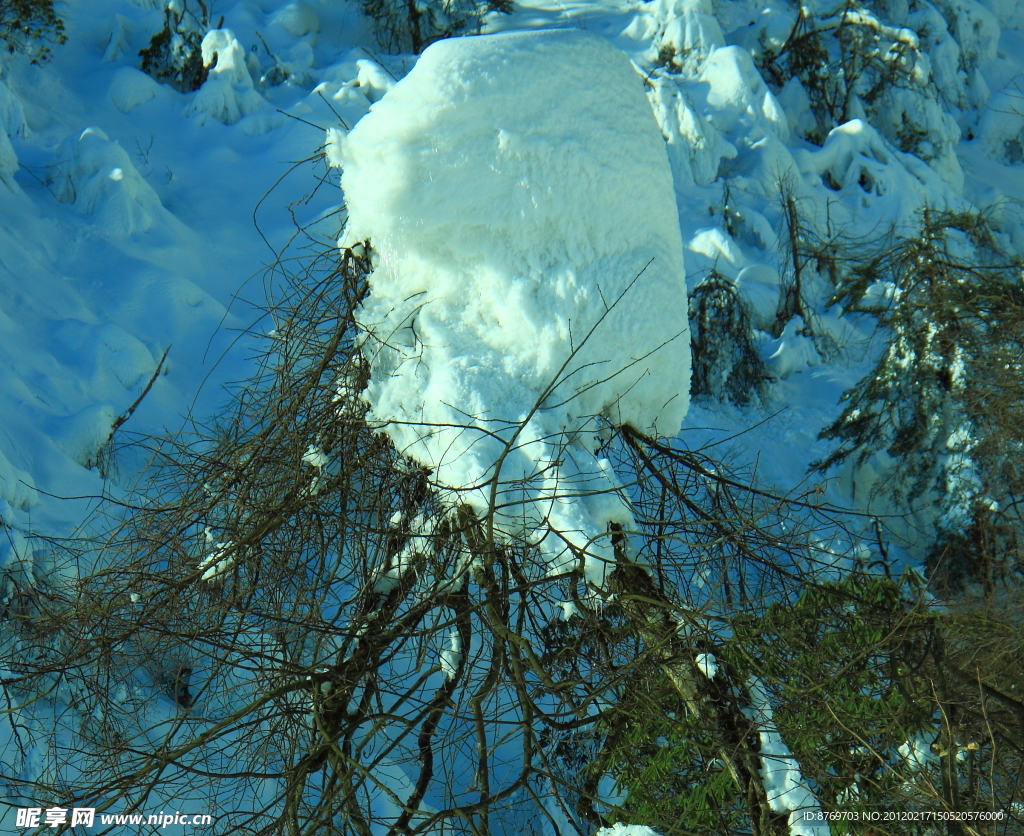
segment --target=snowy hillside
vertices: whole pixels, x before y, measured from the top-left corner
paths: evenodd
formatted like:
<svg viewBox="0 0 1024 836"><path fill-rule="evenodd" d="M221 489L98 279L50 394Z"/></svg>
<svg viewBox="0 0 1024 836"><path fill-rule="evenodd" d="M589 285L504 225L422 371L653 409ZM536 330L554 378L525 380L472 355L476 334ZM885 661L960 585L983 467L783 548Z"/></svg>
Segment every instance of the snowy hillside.
<svg viewBox="0 0 1024 836"><path fill-rule="evenodd" d="M93 0L56 6L68 38L37 64L21 49L0 52L0 664L6 706L0 706L0 833L53 832L75 808L96 810L94 832L130 832L107 814L210 813L214 833L569 833L643 836L666 798L701 780L691 831L712 832L702 814L720 807L727 832L837 834L820 816L849 804L932 804L951 809L950 783L970 764L963 797L1016 798L984 772L1002 725L980 744L933 706L900 713L891 748L863 730L839 767L813 747L814 722L796 713L785 674L852 682L848 723L870 720L857 695L887 692L873 670L845 667L861 612L908 618L871 634L865 657L896 659L892 636L927 656L936 583L1004 605L1023 566L989 556L1019 553L1020 378L1024 300L1024 3L1002 0L779 3L748 0L425 2L407 7L365 0ZM770 649L790 635L772 603L834 625L808 644L833 652L833 668ZM952 668L983 679L954 649L1016 629L1000 609L981 640L946 632ZM889 592L872 585L911 566L937 579L929 592ZM1000 832L1021 832L1020 801L1005 809ZM1021 706L996 682L998 710ZM718 731L678 731L688 716Z"/></svg>

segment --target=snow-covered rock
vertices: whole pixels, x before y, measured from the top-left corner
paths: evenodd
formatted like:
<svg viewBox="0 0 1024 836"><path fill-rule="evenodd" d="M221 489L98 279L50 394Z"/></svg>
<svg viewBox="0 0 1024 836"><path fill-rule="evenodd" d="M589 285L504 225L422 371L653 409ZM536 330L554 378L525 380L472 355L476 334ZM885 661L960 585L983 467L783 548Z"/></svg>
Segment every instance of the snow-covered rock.
<svg viewBox="0 0 1024 836"><path fill-rule="evenodd" d="M586 568L599 581L612 550L604 534L609 521L630 525L631 517L609 464L594 457L595 434L603 420L669 435L676 433L687 410L690 364L681 240L666 149L637 75L626 56L598 36L569 30L444 40L428 48L411 71L344 137L334 137L350 220L341 246L369 239L378 259L369 297L358 313L372 372L367 398L372 406L369 418L385 429L400 450L433 470L437 483L465 493L459 498L485 515L495 489L499 532L542 542L550 558L566 557L564 539L593 556Z"/></svg>

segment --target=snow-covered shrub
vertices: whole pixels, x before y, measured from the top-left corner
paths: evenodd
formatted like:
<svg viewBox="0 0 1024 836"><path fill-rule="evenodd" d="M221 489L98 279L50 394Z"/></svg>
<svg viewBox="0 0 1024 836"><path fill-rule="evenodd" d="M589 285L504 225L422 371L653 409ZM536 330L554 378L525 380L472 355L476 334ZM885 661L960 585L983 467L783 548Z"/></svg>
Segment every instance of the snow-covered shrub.
<svg viewBox="0 0 1024 836"><path fill-rule="evenodd" d="M50 54L49 44L61 44L65 42L64 23L55 11L54 0L0 0L0 40L11 54L17 52L29 55L33 63L39 63L49 58Z"/></svg>
<svg viewBox="0 0 1024 836"><path fill-rule="evenodd" d="M207 77L207 65L203 59L202 42L209 24L208 13L205 4L200 0L198 14L189 7L187 0L170 0L165 9L165 20L163 28L152 36L150 44L138 54L142 57L141 69L158 81L168 83L180 92L191 92L200 88Z"/></svg>
<svg viewBox="0 0 1024 836"><path fill-rule="evenodd" d="M912 579L853 574L844 580L808 587L792 600L773 603L767 610L733 619L728 637L694 638L700 650L692 663L715 700L707 715L696 713L663 670L642 657L617 689L616 700L601 711L596 742L561 736L551 748L572 787L595 793L595 773L615 779L614 801L602 813L607 820L649 825L659 832L671 832L674 822L685 821L693 833L745 831L752 813L737 788L733 770L740 757L750 757L760 767L770 806L760 812L761 833L829 834L828 827L817 830L802 814L817 809L816 797L830 802L849 792L844 809L873 809L899 794L913 775L893 766L888 753L917 732L933 732L935 703L929 674L937 661L927 656L934 621L921 604ZM620 608L613 603L595 623L576 616L546 628L551 650L543 657L547 669L560 674L567 663L599 665L602 655L632 657L629 629L623 629ZM743 721L733 732L713 731L708 716L732 713ZM758 740L757 752L739 757L738 742L748 736Z"/></svg>
<svg viewBox="0 0 1024 836"><path fill-rule="evenodd" d="M230 29L216 29L208 32L202 41L201 55L203 66L208 69L208 76L187 109L187 114L198 113L200 124L209 116L225 124L233 124L262 108L266 102L255 89L247 67L245 51Z"/></svg>
<svg viewBox="0 0 1024 836"><path fill-rule="evenodd" d="M479 32L485 15L492 12L509 13L512 9L512 0L360 0L363 13L373 20L377 37L381 47L392 53L418 53L437 40Z"/></svg>
<svg viewBox="0 0 1024 836"><path fill-rule="evenodd" d="M768 372L753 343L750 318L741 300L735 283L715 273L711 273L693 290L689 302L692 364L691 395L708 395L740 405L746 405L759 399L765 392Z"/></svg>
<svg viewBox="0 0 1024 836"><path fill-rule="evenodd" d="M917 155L934 167L956 190L963 186L963 175L953 149L960 138L960 127L942 105L965 86L959 75L941 91L933 75L933 65L945 68L959 59L959 49L947 33L944 17L930 5L932 27L936 18L955 55L944 55L942 61L934 61L920 35L904 24L890 25L864 3L847 0L824 15L811 15L805 6L797 15L787 36L765 33L760 44L760 66L766 79L793 104L804 98L814 116L814 127L807 126L805 137L820 146L833 128L856 118L866 118L902 150ZM987 54L991 38L978 36L984 46L973 45L974 52Z"/></svg>
<svg viewBox="0 0 1024 836"><path fill-rule="evenodd" d="M674 73L690 77L696 75L712 50L726 46L726 40L711 0L655 0L648 5L651 10L654 28L647 60Z"/></svg>
<svg viewBox="0 0 1024 836"><path fill-rule="evenodd" d="M62 202L73 203L81 214L95 216L98 223L109 233L129 235L152 228L163 209L158 196L136 169L129 156L117 142L111 140L99 128L88 128L82 132L69 137L57 148L57 162L49 177L52 192Z"/></svg>
<svg viewBox="0 0 1024 836"><path fill-rule="evenodd" d="M1006 573L1022 565L1016 539L1024 530L1024 520L1013 499L1024 486L1024 411L1018 394L1024 386L1024 293L1020 261L1002 254L985 220L974 213L925 212L919 235L898 241L887 256L874 259L842 282L835 297L849 308L876 309L890 341L870 373L842 396L847 405L839 418L820 435L843 443L816 467L826 468L853 455L858 466L880 451L894 462L881 487L901 503L927 497L935 502L939 535L931 559L934 566L945 560L947 576L985 583L997 570ZM880 292L871 293L873 286L886 285Z"/></svg>

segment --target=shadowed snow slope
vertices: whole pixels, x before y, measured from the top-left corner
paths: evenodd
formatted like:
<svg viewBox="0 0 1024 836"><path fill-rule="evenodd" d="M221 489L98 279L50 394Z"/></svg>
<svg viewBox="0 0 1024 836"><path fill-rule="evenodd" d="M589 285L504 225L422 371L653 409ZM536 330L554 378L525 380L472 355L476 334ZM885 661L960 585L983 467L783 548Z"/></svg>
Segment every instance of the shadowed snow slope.
<svg viewBox="0 0 1024 836"><path fill-rule="evenodd" d="M612 520L629 524L629 512L614 493L614 475L591 453L599 418L671 435L677 432L687 409L690 359L681 240L665 144L645 98L641 79L624 54L599 37L570 30L444 40L427 49L413 70L341 141L342 185L351 215L345 242L370 239L379 259L359 321L369 334L364 351L372 360L371 418L385 423L397 447L433 470L438 482L456 490L500 479L499 504L512 503L501 529L532 537L549 527L606 558L606 543L592 543ZM488 488L468 493L466 500L482 511L487 507ZM554 558L565 546L552 535L544 545ZM558 503L554 495L589 493L588 498ZM496 477L493 466L513 446Z"/></svg>

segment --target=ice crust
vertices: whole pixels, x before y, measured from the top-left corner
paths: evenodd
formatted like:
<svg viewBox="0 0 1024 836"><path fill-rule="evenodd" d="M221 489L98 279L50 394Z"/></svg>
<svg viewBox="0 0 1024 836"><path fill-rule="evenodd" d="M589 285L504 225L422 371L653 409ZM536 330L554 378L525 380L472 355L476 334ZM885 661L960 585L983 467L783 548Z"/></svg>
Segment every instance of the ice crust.
<svg viewBox="0 0 1024 836"><path fill-rule="evenodd" d="M607 421L669 436L677 433L687 409L690 366L682 244L665 144L643 91L643 83L625 55L605 40L581 31L559 30L440 41L424 52L412 72L379 101L348 135L332 134L332 154L341 163L349 220L342 246L369 239L379 260L357 320L367 334L363 352L371 360L370 420L381 423L400 450L433 470L436 483L458 490L480 514L486 513L493 484L501 531L510 536L545 537L544 550L560 566L566 539L589 552L588 575L598 580L611 548L603 536L609 521L628 526L632 520L609 464L595 457L596 434Z"/></svg>

